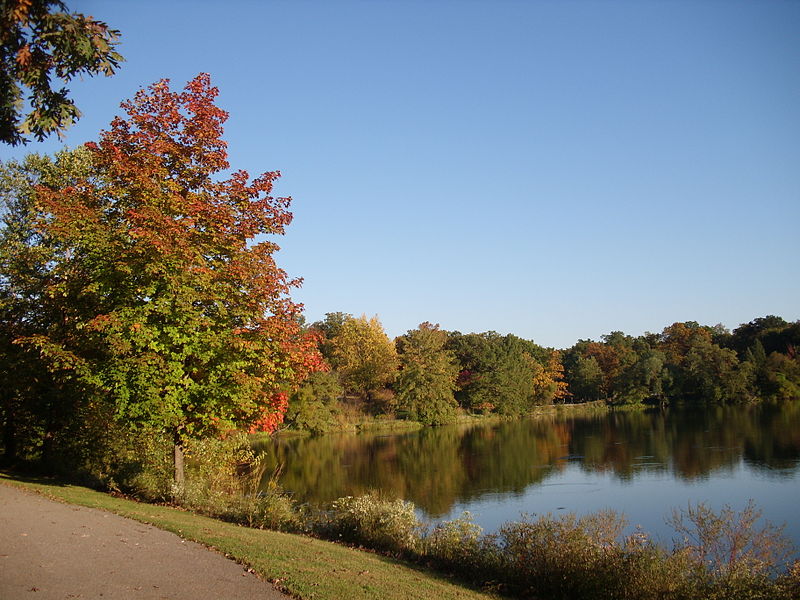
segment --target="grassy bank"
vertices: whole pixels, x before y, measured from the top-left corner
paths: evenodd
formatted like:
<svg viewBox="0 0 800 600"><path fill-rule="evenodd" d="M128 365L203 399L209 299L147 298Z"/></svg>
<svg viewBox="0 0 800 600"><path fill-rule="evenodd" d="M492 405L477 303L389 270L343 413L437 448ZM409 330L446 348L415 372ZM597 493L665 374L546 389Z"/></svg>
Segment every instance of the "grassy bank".
<svg viewBox="0 0 800 600"><path fill-rule="evenodd" d="M305 536L247 528L205 517L167 506L140 503L91 490L87 488L59 483L43 478L31 479L0 472L0 482L29 489L63 502L105 510L176 533L185 539L195 541L215 549L251 568L265 579L274 582L287 593L298 598L319 600L360 599L432 599L487 600L496 596L469 589L453 583L443 576L400 561Z"/></svg>

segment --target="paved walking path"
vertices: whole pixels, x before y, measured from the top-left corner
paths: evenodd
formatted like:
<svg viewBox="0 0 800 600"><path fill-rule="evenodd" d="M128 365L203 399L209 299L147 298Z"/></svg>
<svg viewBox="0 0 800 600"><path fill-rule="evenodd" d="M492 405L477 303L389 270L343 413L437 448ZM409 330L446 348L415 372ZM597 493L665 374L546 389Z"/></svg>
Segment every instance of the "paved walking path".
<svg viewBox="0 0 800 600"><path fill-rule="evenodd" d="M5 484L0 484L0 600L102 599L171 600L225 599L230 600L284 600L288 598L235 562L198 544L183 540L174 534L100 510L63 504Z"/></svg>

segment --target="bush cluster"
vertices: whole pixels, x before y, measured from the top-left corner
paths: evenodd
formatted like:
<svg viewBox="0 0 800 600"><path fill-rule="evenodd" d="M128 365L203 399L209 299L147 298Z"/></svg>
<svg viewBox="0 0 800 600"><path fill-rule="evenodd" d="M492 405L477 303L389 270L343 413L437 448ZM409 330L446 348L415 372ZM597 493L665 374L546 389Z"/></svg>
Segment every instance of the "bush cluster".
<svg viewBox="0 0 800 600"><path fill-rule="evenodd" d="M416 515L413 503L401 500L388 500L374 494L357 497L348 496L335 500L327 510L318 511L309 520L309 529L316 534L329 539L340 540L377 550L386 551L400 555L413 555L419 551L423 528Z"/></svg>
<svg viewBox="0 0 800 600"><path fill-rule="evenodd" d="M696 597L712 600L756 600L800 598L800 562L779 573L789 554L775 550L784 545L772 526L756 527L752 505L736 515L726 508L709 521L712 511L700 505L706 520L697 520L696 508L681 513L684 530L703 540L705 549L700 552L692 541L677 542L671 552L655 543L642 531L624 537L625 518L609 510L582 517L546 515L505 524L496 534L484 534L467 513L458 519L439 524L430 530L417 520L412 503L369 496L341 498L308 522L308 531L324 538L345 541L402 556L458 576L467 581L513 597L573 600L683 600ZM730 532L745 532L752 545L737 556L728 553L723 560L720 550L730 550ZM731 525L727 532L717 526L722 519Z"/></svg>
<svg viewBox="0 0 800 600"><path fill-rule="evenodd" d="M622 537L626 524L624 517L612 511L603 511L580 518L572 514L557 517L546 515L505 524L496 534L483 534L467 513L460 519L440 524L421 541L419 558L444 570L455 573L476 584L489 587L515 597L573 600L640 600L705 598L719 600L800 598L800 562L784 572L779 572L789 555L783 539L772 525L756 526L760 514L750 505L738 514L727 507L717 514L701 504L681 513L677 525L692 534L690 539L678 542L671 552L656 544L642 531ZM729 552L732 545L739 549L739 554ZM702 540L703 548L699 548L693 540Z"/></svg>

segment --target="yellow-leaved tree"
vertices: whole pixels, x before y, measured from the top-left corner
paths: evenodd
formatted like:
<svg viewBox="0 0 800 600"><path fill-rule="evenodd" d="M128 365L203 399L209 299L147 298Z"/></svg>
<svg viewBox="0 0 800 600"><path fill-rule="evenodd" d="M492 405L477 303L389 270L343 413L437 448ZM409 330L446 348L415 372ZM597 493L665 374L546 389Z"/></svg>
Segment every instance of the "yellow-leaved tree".
<svg viewBox="0 0 800 600"><path fill-rule="evenodd" d="M398 359L395 347L386 334L377 316L368 319L365 314L357 318L351 317L345 320L333 341L332 363L341 376L343 384L347 392L361 395L369 400L375 392L392 383L397 376Z"/></svg>
<svg viewBox="0 0 800 600"><path fill-rule="evenodd" d="M558 351L551 351L546 363L544 364L531 360L530 364L534 371L532 386L534 401L536 405L551 404L556 401L562 400L570 395L567 389L567 384L564 380L564 370L561 358L561 353Z"/></svg>

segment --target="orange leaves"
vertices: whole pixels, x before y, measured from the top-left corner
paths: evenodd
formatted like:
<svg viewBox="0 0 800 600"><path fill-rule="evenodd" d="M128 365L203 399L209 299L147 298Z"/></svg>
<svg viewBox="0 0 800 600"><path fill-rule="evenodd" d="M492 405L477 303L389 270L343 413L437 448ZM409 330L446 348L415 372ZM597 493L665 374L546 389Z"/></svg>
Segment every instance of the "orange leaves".
<svg viewBox="0 0 800 600"><path fill-rule="evenodd" d="M11 15L12 19L20 23L25 24L27 23L28 17L32 4L32 0L16 0L16 5L13 9Z"/></svg>
<svg viewBox="0 0 800 600"><path fill-rule="evenodd" d="M675 364L681 364L691 348L697 342L702 342L708 344L712 343L712 337L711 333L707 328L701 327L693 322L677 322L667 327L665 327L661 335L661 348L666 354L669 360Z"/></svg>
<svg viewBox="0 0 800 600"><path fill-rule="evenodd" d="M25 70L30 66L32 59L32 55L30 51L30 46L26 44L17 52L16 61L23 70Z"/></svg>
<svg viewBox="0 0 800 600"><path fill-rule="evenodd" d="M564 379L564 368L560 351L552 351L549 358L545 370L555 386L555 391L553 397L554 401L566 398L571 395L568 389L568 384Z"/></svg>
<svg viewBox="0 0 800 600"><path fill-rule="evenodd" d="M250 426L248 430L249 433L264 432L274 432L280 424L283 423L285 413L288 406L288 394L280 392L273 395L270 399L268 406L263 407L259 416Z"/></svg>
<svg viewBox="0 0 800 600"><path fill-rule="evenodd" d="M322 340L322 336L319 332L311 331L297 336L287 344L292 366L296 373L297 380L301 381L308 377L308 375L314 372L326 372L331 369L323 357L319 349Z"/></svg>

